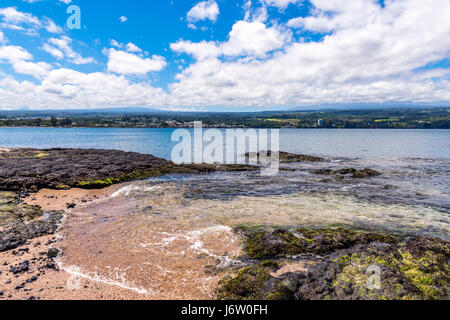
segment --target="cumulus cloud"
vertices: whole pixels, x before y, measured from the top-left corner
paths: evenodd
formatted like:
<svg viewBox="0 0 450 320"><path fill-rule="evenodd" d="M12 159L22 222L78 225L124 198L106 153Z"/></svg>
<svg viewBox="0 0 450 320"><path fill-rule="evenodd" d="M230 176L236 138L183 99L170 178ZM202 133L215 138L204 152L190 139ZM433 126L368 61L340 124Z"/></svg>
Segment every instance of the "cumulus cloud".
<svg viewBox="0 0 450 320"><path fill-rule="evenodd" d="M134 44L130 42L126 45L126 50L129 52L141 53L143 52L141 48L140 48Z"/></svg>
<svg viewBox="0 0 450 320"><path fill-rule="evenodd" d="M0 44L6 43L7 41L7 39L2 31L0 31Z"/></svg>
<svg viewBox="0 0 450 320"><path fill-rule="evenodd" d="M301 3L303 1L299 0L262 0L262 3L269 6L277 7L281 9L285 9L286 8L291 4Z"/></svg>
<svg viewBox="0 0 450 320"><path fill-rule="evenodd" d="M147 106L173 108L190 106L203 107L215 106L240 107L300 106L304 105L363 102L370 103L399 102L433 103L450 101L449 67L431 68L425 67L450 58L450 23L447 12L450 12L450 2L446 0L428 0L426 7L420 0L390 0L381 5L376 0L310 0L313 7L307 15L284 22L267 19L267 11L252 12L233 25L225 41L202 41L180 40L169 45L172 51L193 56L189 65L184 64L167 90L154 87L144 80L147 73L161 70L168 64L162 56L147 57L134 43L111 41L111 49L106 50L109 73L84 73L66 69L51 70L49 66L34 62L30 53L20 47L0 45L0 64L10 64L15 71L33 75L41 80L40 85L25 81L19 82L8 76L0 78L0 108L10 106L40 108L56 108L62 105L77 108L127 106ZM48 52L59 59L67 58L70 41L62 37L46 42ZM317 40L311 40L310 33L318 33ZM138 81L133 75L141 75Z"/></svg>
<svg viewBox="0 0 450 320"><path fill-rule="evenodd" d="M108 71L113 72L119 74L132 74L141 75L146 74L152 71L159 71L163 69L167 64L164 57L154 55L150 58L143 58L134 54L128 52L117 50L112 48L107 51L108 57Z"/></svg>
<svg viewBox="0 0 450 320"><path fill-rule="evenodd" d="M92 57L84 58L78 53L73 50L70 45L72 41L72 39L66 36L63 36L59 38L50 38L47 43L44 44L42 49L56 58L61 59L65 58L72 63L79 65L84 64L93 63L96 61Z"/></svg>
<svg viewBox="0 0 450 320"><path fill-rule="evenodd" d="M193 7L191 8L187 14L187 19L190 23L199 21L204 20L210 20L214 22L216 21L219 14L219 7L216 1L212 0L203 1L198 3Z"/></svg>
<svg viewBox="0 0 450 320"><path fill-rule="evenodd" d="M276 27L267 27L264 23L257 21L250 22L244 21L239 21L233 25L227 41L220 43L209 41L204 41L197 43L181 40L175 43L171 44L171 50L178 52L183 52L191 55L199 60L203 60L207 58L215 58L221 56L229 56L234 57L238 56L257 57L265 57L267 53L275 50L280 49L290 41L291 33L286 30L281 30Z"/></svg>
<svg viewBox="0 0 450 320"><path fill-rule="evenodd" d="M278 47L277 42L267 41L271 46L251 50L251 38L242 35L230 36L228 42L214 45L222 50L236 39L247 39L248 42L236 41L239 50L230 50L234 55L244 51L247 55L237 60L220 60L218 54L202 55L197 52L205 43L179 43L171 48L194 55L197 61L181 72L170 88L172 103L182 105L189 101L190 105L209 106L291 106L324 103L411 101L415 102L450 101L450 83L445 77L449 74L448 69L432 73L418 72L417 69L435 61L449 57L450 47L450 23L445 12L450 12L450 2L443 0L430 0L425 8L419 0L389 1L382 7L374 0L337 1L311 0L315 7L311 16L301 19L297 27L307 31L325 31L330 33L319 41L289 41L289 37L285 37L283 49L267 59L259 60L257 54ZM444 77L438 80L429 78L433 74ZM237 22L232 30L241 30L235 26L239 24L245 26L244 22ZM265 30L261 26L256 30Z"/></svg>
<svg viewBox="0 0 450 320"><path fill-rule="evenodd" d="M0 8L0 17L2 18L0 26L5 29L9 29L21 31L29 35L33 35L34 36L39 34L38 31L40 29L44 29L51 33L62 33L62 29L54 23L51 19L47 18L43 18L42 20L35 16L29 13L18 11L16 7L8 7L6 8Z"/></svg>
<svg viewBox="0 0 450 320"><path fill-rule="evenodd" d="M264 56L267 52L275 50L280 48L289 41L290 35L288 32L283 32L274 27L269 28L263 23L258 21L252 22L240 21L233 25L232 30L229 35L229 40L222 47L223 53L226 55L249 55Z"/></svg>
<svg viewBox="0 0 450 320"><path fill-rule="evenodd" d="M40 62L36 63L32 62L33 56L26 50L19 46L0 46L0 63L7 63L11 65L15 72L23 74L32 76L39 79L47 74L52 69L51 65L44 62Z"/></svg>
<svg viewBox="0 0 450 320"><path fill-rule="evenodd" d="M67 109L110 107L137 106L157 107L163 105L166 99L166 95L162 89L155 88L146 82L136 83L131 82L123 76L100 73L91 73L87 74L68 69L52 70L41 84L36 85L28 81L18 81L10 77L0 79L0 106L3 108L11 108L11 106L30 107L38 109L53 108L59 108L63 107Z"/></svg>

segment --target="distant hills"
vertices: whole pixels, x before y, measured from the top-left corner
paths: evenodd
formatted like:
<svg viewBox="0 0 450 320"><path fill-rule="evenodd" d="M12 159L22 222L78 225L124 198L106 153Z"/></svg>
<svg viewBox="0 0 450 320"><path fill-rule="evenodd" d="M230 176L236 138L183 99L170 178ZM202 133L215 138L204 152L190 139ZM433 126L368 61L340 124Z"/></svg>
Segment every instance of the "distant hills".
<svg viewBox="0 0 450 320"><path fill-rule="evenodd" d="M30 109L14 110L0 110L0 115L4 115L10 117L24 116L25 117L40 117L57 116L61 117L69 116L108 115L147 114L177 114L181 115L206 114L265 114L265 115L286 113L299 112L325 112L344 111L373 110L387 110L410 109L443 108L450 108L450 103L437 105L399 104L374 104L356 103L354 104L329 104L317 105L306 107L298 107L274 110L255 110L237 111L233 110L219 111L219 108L209 111L173 111L154 108L134 107L112 108L84 109L73 109L69 110L59 109L34 110Z"/></svg>

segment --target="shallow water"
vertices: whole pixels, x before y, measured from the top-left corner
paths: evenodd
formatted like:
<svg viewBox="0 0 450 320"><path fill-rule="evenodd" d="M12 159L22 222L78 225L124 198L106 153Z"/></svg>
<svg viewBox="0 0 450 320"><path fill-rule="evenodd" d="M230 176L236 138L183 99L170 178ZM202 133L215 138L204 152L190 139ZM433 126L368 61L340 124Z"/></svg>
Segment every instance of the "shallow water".
<svg viewBox="0 0 450 320"><path fill-rule="evenodd" d="M151 299L208 299L214 297L214 291L223 272L228 266L240 263L236 259L241 253L240 239L232 231L233 227L241 224L295 227L347 226L365 230L394 232L398 234L431 236L450 240L450 130L280 130L280 150L325 157L327 161L323 163L284 164L278 175L271 177L262 177L259 172L225 173L185 176L171 176L120 185L111 197L74 209L61 228L63 255L60 262L62 267L72 273L135 291ZM169 159L174 143L170 139L174 129L104 129L0 128L1 147L21 147L42 148L63 147L117 149L151 154ZM315 175L309 172L314 169L338 169L351 167L376 169L381 172L381 176L368 179L337 179L331 176Z"/></svg>
<svg viewBox="0 0 450 320"><path fill-rule="evenodd" d="M405 159L398 161L381 161L330 159L328 162L317 164L291 164L282 166L296 171L280 171L279 175L272 177L261 177L258 172L233 173L219 173L183 176L176 175L118 185L110 198L78 208L68 217L62 229L64 255L61 262L64 267L77 266L86 275L104 282L129 288L155 299L208 299L214 297L214 291L224 269L239 262L235 259L241 254L240 238L232 232L232 228L239 225L297 226L308 227L342 226L374 231L384 231L404 235L434 236L450 241L450 205L448 187L449 162L444 160ZM383 176L367 179L335 179L331 177L311 174L309 170L319 168L343 168L354 167L363 168L367 166L381 171Z"/></svg>

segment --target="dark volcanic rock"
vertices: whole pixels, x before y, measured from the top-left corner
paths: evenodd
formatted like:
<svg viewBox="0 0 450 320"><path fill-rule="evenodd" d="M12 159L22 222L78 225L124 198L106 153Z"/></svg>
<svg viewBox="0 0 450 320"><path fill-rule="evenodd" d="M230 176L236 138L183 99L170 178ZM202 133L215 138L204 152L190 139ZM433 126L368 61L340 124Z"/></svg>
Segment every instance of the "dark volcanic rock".
<svg viewBox="0 0 450 320"><path fill-rule="evenodd" d="M10 269L10 271L14 274L24 273L25 272L29 270L29 261L27 260L15 266L11 266Z"/></svg>
<svg viewBox="0 0 450 320"><path fill-rule="evenodd" d="M316 230L298 229L290 231L282 229L269 230L265 228L251 228L242 226L236 228L235 231L243 235L245 239L244 244L244 248L249 258L256 259L262 259L311 253L314 254L328 254L334 251L341 249L349 248L358 244L367 244L376 241L391 243L397 242L393 237L372 233L357 232L341 228L335 229L326 229Z"/></svg>
<svg viewBox="0 0 450 320"><path fill-rule="evenodd" d="M0 232L0 252L7 251L18 247L26 243L28 240L55 233L63 216L64 212L60 211L54 211L52 212L48 212L49 215L47 219L37 220L27 223L19 221L4 228L4 230Z"/></svg>
<svg viewBox="0 0 450 320"><path fill-rule="evenodd" d="M359 245L347 250L339 251L329 256L328 260L312 268L309 272L308 278L302 285L297 293L297 298L310 300L325 299L387 299L391 300L406 299L446 299L450 288L450 269L448 263L450 256L450 246L447 242L437 239L414 237L405 242L392 245L385 245L378 243L374 243L367 245ZM373 276L379 275L379 285L370 287L368 284Z"/></svg>
<svg viewBox="0 0 450 320"><path fill-rule="evenodd" d="M253 264L237 271L234 275L223 278L217 291L219 299L292 299L313 300L336 299L343 300L447 299L450 287L450 244L440 239L415 237L399 242L392 237L340 229L334 230L330 229L314 230L299 229L294 232L279 230L265 230L261 228L240 228L235 229L246 238L244 247L248 256L257 259ZM295 272L273 272L279 270L281 266L292 265L297 261L310 262L308 269ZM321 254L321 257L302 254L296 257L290 257L293 252ZM307 239L305 243L300 239Z"/></svg>
<svg viewBox="0 0 450 320"><path fill-rule="evenodd" d="M47 256L52 259L57 257L58 256L60 251L58 249L54 248L50 248L48 251Z"/></svg>
<svg viewBox="0 0 450 320"><path fill-rule="evenodd" d="M321 169L309 171L313 174L324 175L332 175L340 177L350 176L353 178L359 179L379 176L382 174L381 173L375 170L367 168L360 170L353 168L347 168L338 170L325 169Z"/></svg>
<svg viewBox="0 0 450 320"><path fill-rule="evenodd" d="M0 227L7 224L15 222L19 220L28 221L26 220L31 220L42 215L42 211L38 207L34 206L30 206L22 202L17 194L13 192L0 192Z"/></svg>
<svg viewBox="0 0 450 320"><path fill-rule="evenodd" d="M286 152L280 151L279 154L278 152L279 156L280 163L287 163L308 162L323 162L326 160L323 158L313 156L298 154L294 154ZM246 159L247 158L254 157L256 156L259 164L261 161L261 152L258 153L249 153L245 154ZM267 151L266 150L268 158L272 156L272 152L271 151Z"/></svg>
<svg viewBox="0 0 450 320"><path fill-rule="evenodd" d="M218 299L227 300L288 300L293 299L296 292L300 284L299 280L302 276L296 276L292 274L286 274L278 278L271 276L271 272L277 270L280 266L275 262L267 261L241 269L234 277L227 277L221 280L217 293Z"/></svg>
<svg viewBox="0 0 450 320"><path fill-rule="evenodd" d="M228 166L222 165L177 165L171 162L151 155L113 150L81 149L50 149L46 150L26 149L14 149L8 152L0 152L0 190L15 191L36 191L42 188L66 189L71 187L90 188L102 188L121 182L172 173L197 173L217 171L229 171L254 170L258 168L241 165Z"/></svg>

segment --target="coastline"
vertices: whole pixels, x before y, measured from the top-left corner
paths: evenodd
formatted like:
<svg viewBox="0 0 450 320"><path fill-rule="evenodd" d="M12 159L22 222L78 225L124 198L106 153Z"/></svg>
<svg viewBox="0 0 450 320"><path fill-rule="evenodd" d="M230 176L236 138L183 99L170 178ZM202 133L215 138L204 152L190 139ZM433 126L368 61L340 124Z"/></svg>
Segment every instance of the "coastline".
<svg viewBox="0 0 450 320"><path fill-rule="evenodd" d="M14 248L0 253L0 283L4 284L0 289L0 299L75 299L119 299L294 299L436 299L445 298L444 290L449 288L448 266L446 262L450 254L450 244L442 240L415 236L409 237L332 227L325 229L303 229L289 225L274 228L265 226L247 226L221 227L210 234L201 233L202 245L198 247L199 233L181 229L181 239L170 238L169 243L179 250L178 246L186 241L185 234L196 234L191 246L192 256L183 258L174 265L192 263L192 269L200 271L201 277L197 280L210 279L204 291L186 296L146 290L138 286L79 271L61 262L61 257L74 261L95 258L84 255L65 257L61 246L73 246L72 253L87 246L88 242L76 244L77 235L86 231L85 226L96 221L107 221L105 227L116 227L115 217L108 212L100 213L100 207L109 210L129 199L121 190L136 190L129 187L131 182L113 181L112 185L97 184L94 189L89 183L82 189L69 186L60 189L34 188L27 184L18 189L21 198L15 198L14 193L0 194L0 201L8 196L6 204L13 207L11 214L20 210L28 215L19 215L18 225L28 226L48 218L50 213L64 211L65 218L59 223L57 229L36 237L27 238ZM372 263L379 265L389 277L386 288L377 294L363 289L359 277L365 277L365 268ZM42 150L26 149L2 149L3 157L18 157L17 152L28 161L45 163L45 157L53 157ZM179 201L177 193L172 194L170 182L164 191L154 188L155 199L151 206L155 207L163 199L168 202L166 206L172 207L170 197L175 196L174 201ZM233 257L224 267L218 267L224 262L220 259L216 262L208 256L213 248ZM318 158L286 154L286 161L317 161ZM213 167L186 167L191 174L215 172ZM83 156L91 159L88 166L98 163L99 156L95 150L90 150ZM221 248L222 243L215 241L219 235L230 237L232 246ZM372 179L372 171L365 171L371 175L350 177L348 179ZM55 180L46 180L43 175L37 182L44 181L55 187ZM179 275L175 275L167 284L180 282ZM72 290L67 286L74 281L81 285ZM158 215L165 226L171 218ZM339 180L342 173L329 171ZM230 170L250 170L246 167L230 168ZM96 240L97 235L91 234L85 239ZM160 160L149 158L160 167ZM9 228L7 224L0 227L0 231ZM110 255L120 249L112 247ZM92 220L93 212L100 215ZM103 165L94 170L100 173ZM105 259L104 255L94 259ZM207 250L203 245L210 245Z"/></svg>

